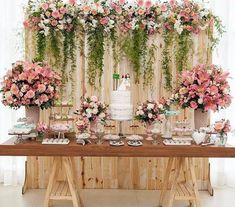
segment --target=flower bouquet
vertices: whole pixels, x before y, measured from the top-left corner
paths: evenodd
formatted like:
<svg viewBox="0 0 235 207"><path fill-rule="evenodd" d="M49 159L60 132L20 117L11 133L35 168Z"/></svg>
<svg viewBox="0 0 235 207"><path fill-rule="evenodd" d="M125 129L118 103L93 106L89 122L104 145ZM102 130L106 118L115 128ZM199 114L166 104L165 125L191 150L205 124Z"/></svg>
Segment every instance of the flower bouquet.
<svg viewBox="0 0 235 207"><path fill-rule="evenodd" d="M95 134L96 130L96 126L99 121L104 123L109 116L108 109L108 105L105 104L100 101L99 100L96 96L92 96L85 99L81 104L80 109L79 109L74 113L82 117L88 119L88 120L90 124L91 138L96 138Z"/></svg>
<svg viewBox="0 0 235 207"><path fill-rule="evenodd" d="M214 125L214 129L217 134L218 132L218 136L220 143L221 147L222 146L226 145L227 139L227 133L231 131L231 127L230 122L231 121L223 119L219 121L217 121Z"/></svg>
<svg viewBox="0 0 235 207"><path fill-rule="evenodd" d="M156 122L162 122L165 118L165 113L169 106L166 100L162 98L160 102L148 101L145 102L139 105L135 113L135 119L145 124L146 124L147 134L148 135L147 140L153 140L152 138L152 134L151 132L153 123Z"/></svg>
<svg viewBox="0 0 235 207"><path fill-rule="evenodd" d="M38 134L38 140L41 141L43 139L44 135L48 130L48 127L45 123L39 122L36 127L36 130Z"/></svg>
<svg viewBox="0 0 235 207"><path fill-rule="evenodd" d="M180 86L177 91L173 96L174 100L176 100L182 108L190 108L196 110L195 117L195 124L196 128L200 128L208 123L203 123L204 125L199 126L203 121L203 120L207 121L207 118L200 116L197 120L197 115L202 112L206 112L210 110L214 111L218 111L220 108L224 108L228 107L231 103L230 87L227 78L228 80L229 72L223 72L222 68L215 65L198 65L190 71L184 71L182 74L182 79L180 83Z"/></svg>

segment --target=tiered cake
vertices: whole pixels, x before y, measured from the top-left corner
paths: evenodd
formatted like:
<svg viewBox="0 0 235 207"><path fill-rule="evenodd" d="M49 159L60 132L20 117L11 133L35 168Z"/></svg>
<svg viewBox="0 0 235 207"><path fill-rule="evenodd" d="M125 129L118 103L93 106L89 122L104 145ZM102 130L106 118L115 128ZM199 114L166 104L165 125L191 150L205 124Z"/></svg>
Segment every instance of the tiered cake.
<svg viewBox="0 0 235 207"><path fill-rule="evenodd" d="M121 84L117 90L111 92L111 103L110 105L111 119L120 121L131 120L133 115L133 106L131 103L131 94L129 90L127 88L130 86L129 81L129 80L125 78L125 80L123 77L123 80Z"/></svg>

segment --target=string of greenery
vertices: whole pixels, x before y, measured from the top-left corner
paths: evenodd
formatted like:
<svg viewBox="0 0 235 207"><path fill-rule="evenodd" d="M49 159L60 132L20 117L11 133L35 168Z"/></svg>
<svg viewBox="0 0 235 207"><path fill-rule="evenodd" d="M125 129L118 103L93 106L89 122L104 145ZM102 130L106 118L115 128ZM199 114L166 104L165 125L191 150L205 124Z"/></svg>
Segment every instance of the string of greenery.
<svg viewBox="0 0 235 207"><path fill-rule="evenodd" d="M52 52L52 55L54 59L54 63L53 65L57 67L60 67L61 65L61 50L60 52L61 45L59 33L52 29L51 28L49 35L49 42L48 46L49 46L48 50Z"/></svg>
<svg viewBox="0 0 235 207"><path fill-rule="evenodd" d="M36 58L35 58L37 61L42 62L44 60L46 47L46 39L45 35L39 32L37 32L36 35L36 45L37 43L36 52Z"/></svg>
<svg viewBox="0 0 235 207"><path fill-rule="evenodd" d="M164 47L163 45L162 58L162 70L164 75L165 81L165 87L167 90L171 90L172 88L172 77L170 65L171 64L171 60L170 49L172 45L174 37L173 33L167 32L166 31L163 33Z"/></svg>
<svg viewBox="0 0 235 207"><path fill-rule="evenodd" d="M98 77L100 86L101 84L101 79L103 71L103 66L104 46L104 30L103 26L99 25L99 26L92 30L89 30L87 33L88 37L87 38L87 43L89 48L88 51L88 81L91 86L95 86L96 84L96 77Z"/></svg>

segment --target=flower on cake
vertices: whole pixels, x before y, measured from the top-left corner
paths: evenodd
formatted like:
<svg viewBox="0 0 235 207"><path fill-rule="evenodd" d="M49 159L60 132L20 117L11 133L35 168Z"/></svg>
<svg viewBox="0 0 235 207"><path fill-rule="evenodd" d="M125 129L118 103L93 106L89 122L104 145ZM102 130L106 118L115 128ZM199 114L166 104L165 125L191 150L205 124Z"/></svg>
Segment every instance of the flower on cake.
<svg viewBox="0 0 235 207"><path fill-rule="evenodd" d="M147 101L139 105L135 113L135 119L141 122L151 124L156 121L162 121L165 119L165 115L166 111L169 109L169 101L163 98L161 98L159 102L149 101Z"/></svg>
<svg viewBox="0 0 235 207"><path fill-rule="evenodd" d="M2 102L3 104L12 108L17 109L22 106L33 106L37 105L42 109L51 107L56 99L58 98L61 84L61 80L60 76L56 72L51 69L49 65L45 63L37 62L18 61L13 65L12 69L7 72L2 83L2 88L0 92L2 92Z"/></svg>
<svg viewBox="0 0 235 207"><path fill-rule="evenodd" d="M227 135L227 133L231 131L231 127L230 122L229 120L222 119L222 120L215 122L214 127L215 132L216 132L221 135Z"/></svg>
<svg viewBox="0 0 235 207"><path fill-rule="evenodd" d="M107 105L99 100L98 97L94 96L90 96L92 97L85 98L85 100L83 100L79 109L74 113L78 115L78 117L85 119L88 119L89 122L97 122L99 121L104 122L109 118L108 105Z"/></svg>
<svg viewBox="0 0 235 207"><path fill-rule="evenodd" d="M190 71L184 71L182 74L182 78L180 84L180 86L176 92L173 96L173 99L177 101L182 108L191 108L195 110L200 108L202 111L206 111L210 110L215 111L219 110L220 108L224 108L228 107L231 103L230 87L228 82L229 72L223 72L222 68L215 65L197 65Z"/></svg>

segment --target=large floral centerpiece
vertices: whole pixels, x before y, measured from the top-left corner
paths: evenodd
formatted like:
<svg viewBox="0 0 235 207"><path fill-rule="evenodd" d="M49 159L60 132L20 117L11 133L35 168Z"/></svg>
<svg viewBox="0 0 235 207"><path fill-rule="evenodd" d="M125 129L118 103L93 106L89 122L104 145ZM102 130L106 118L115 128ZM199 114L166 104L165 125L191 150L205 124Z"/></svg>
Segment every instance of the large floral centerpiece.
<svg viewBox="0 0 235 207"><path fill-rule="evenodd" d="M80 107L75 113L75 115L76 113L81 121L82 119L85 124L86 122L86 120L88 120L90 124L91 138L96 138L95 133L98 122L105 122L109 116L108 109L108 105L102 102L95 96L90 96L92 97L88 97L83 100Z"/></svg>
<svg viewBox="0 0 235 207"><path fill-rule="evenodd" d="M2 83L2 87L1 91L3 96L2 97L2 102L3 104L12 108L17 109L23 106L29 107L32 106L37 106L42 109L46 109L52 106L55 100L59 97L59 93L61 84L61 80L60 76L56 72L52 70L50 66L45 63L37 62L18 61L13 65L12 69L7 72Z"/></svg>
<svg viewBox="0 0 235 207"><path fill-rule="evenodd" d="M152 126L154 122L162 122L165 118L165 114L166 112L169 108L169 102L165 100L167 99L162 98L159 102L151 101L147 101L139 105L135 113L135 119L145 124L146 126L147 133L148 137L145 139L150 140L152 140L152 135L151 131L153 126Z"/></svg>
<svg viewBox="0 0 235 207"><path fill-rule="evenodd" d="M214 111L218 111L219 109L228 107L231 103L230 87L228 82L229 72L223 72L222 68L218 66L214 65L197 65L190 71L184 71L182 74L182 79L180 83L180 86L177 91L174 95L175 100L177 101L182 108L190 108L196 110L195 116L201 111L206 112L210 110ZM201 117L198 121L202 123L206 119Z"/></svg>

